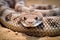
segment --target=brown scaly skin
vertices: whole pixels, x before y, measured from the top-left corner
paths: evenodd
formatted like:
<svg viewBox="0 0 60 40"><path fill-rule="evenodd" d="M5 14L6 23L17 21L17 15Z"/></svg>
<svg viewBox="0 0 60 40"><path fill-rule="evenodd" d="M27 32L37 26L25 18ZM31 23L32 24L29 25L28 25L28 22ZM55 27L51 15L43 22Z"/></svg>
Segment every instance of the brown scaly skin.
<svg viewBox="0 0 60 40"><path fill-rule="evenodd" d="M38 12L34 14L34 13L31 13L31 14L25 13L24 12L20 15L14 13L11 17L10 16L7 16L7 19L5 19L6 17L3 16L0 18L0 21L2 24L5 25L6 27L15 31L21 32L31 36L41 37L41 36L56 36L56 35L60 35L60 32L59 31L60 31L60 24L59 23L60 23L59 19L60 20L60 17L59 16L55 16L56 17L52 16L52 17L49 17L47 16L47 17L44 17L42 18L42 20L40 20L41 18L40 17L43 17L41 16L41 12L40 15L38 13L40 12ZM29 25L31 21L29 21L30 19L33 20L32 22L35 20L36 22L37 20L35 20L35 17L39 17L39 21L42 21L42 23L38 26L35 27L31 25ZM29 22L28 26L25 26L21 22L25 22L26 25L26 21L27 21L27 23ZM25 20L25 17L28 19L28 21L27 20ZM7 12L5 11L4 13ZM10 15L9 13L8 15ZM15 17L14 15L16 15ZM31 17L33 17L32 19ZM8 21L7 19L9 19ZM49 21L52 20L52 21ZM28 18L27 18L28 17ZM11 18L11 19L10 18ZM5 20L4 20L5 19ZM33 20L34 19L34 20Z"/></svg>
<svg viewBox="0 0 60 40"><path fill-rule="evenodd" d="M60 31L60 21L59 21L60 20L60 17L59 16L54 17L52 16L52 17L46 17L46 23L44 23L46 25L45 28L44 28L45 30L44 30L47 34L45 34L50 36L56 36L56 35L60 35L60 32L59 31ZM47 23L47 24L46 23ZM50 34L51 33L51 34Z"/></svg>
<svg viewBox="0 0 60 40"><path fill-rule="evenodd" d="M31 36L37 36L35 37L46 36L53 36L60 35L60 23L59 25L60 21L59 22L60 18L60 17L56 16L57 17L52 16L54 17L50 17L46 16L48 17L43 16L43 14L39 12L31 13L29 13L25 14L27 13L23 14L25 12L22 12L22 14L16 14L18 13L13 10L9 8L11 7L8 6L6 7L3 5L4 6L0 5L0 10L1 8L0 12L4 13L2 14L1 14L0 18L0 22L6 27L15 31L24 33ZM53 19L52 20L52 21L49 20ZM48 23L51 22L53 23ZM47 12L49 13L51 12ZM49 15L51 14L47 14ZM36 13L36 14L35 15L35 13ZM27 18L27 19L26 20L26 18ZM42 22L41 23L41 21L42 21ZM23 23L22 24L22 22L23 22ZM27 24L28 24L28 25L27 26Z"/></svg>

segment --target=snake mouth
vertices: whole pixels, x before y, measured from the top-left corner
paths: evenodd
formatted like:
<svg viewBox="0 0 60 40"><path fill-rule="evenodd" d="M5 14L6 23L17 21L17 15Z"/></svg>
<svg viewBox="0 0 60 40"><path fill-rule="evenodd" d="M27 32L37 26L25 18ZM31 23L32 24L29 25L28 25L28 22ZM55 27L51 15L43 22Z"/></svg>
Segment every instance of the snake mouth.
<svg viewBox="0 0 60 40"><path fill-rule="evenodd" d="M24 22L21 22L21 24L22 26L27 28L30 27L31 28L32 27L36 27L42 24L42 21L39 21L35 23L28 23L28 24Z"/></svg>
<svg viewBox="0 0 60 40"><path fill-rule="evenodd" d="M34 25L28 25L24 24L24 26L21 22L21 24L23 27L29 29L27 30L32 29L37 29L35 28L40 29L38 28L43 29L44 26L42 21L38 23L37 23Z"/></svg>

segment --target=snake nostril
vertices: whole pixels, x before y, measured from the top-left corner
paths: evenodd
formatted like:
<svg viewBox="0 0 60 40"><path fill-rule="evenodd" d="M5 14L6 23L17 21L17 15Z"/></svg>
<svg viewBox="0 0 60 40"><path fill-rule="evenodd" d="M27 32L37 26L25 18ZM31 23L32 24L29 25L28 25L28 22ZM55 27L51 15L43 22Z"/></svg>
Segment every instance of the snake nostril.
<svg viewBox="0 0 60 40"><path fill-rule="evenodd" d="M27 22L30 23L34 23L32 22Z"/></svg>

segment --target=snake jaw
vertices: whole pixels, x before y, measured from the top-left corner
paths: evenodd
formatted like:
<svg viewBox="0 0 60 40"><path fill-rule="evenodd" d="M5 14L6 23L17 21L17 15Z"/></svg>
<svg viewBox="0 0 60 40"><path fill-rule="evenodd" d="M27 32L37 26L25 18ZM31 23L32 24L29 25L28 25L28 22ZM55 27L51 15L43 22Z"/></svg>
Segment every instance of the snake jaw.
<svg viewBox="0 0 60 40"><path fill-rule="evenodd" d="M36 27L42 23L42 21L38 21L38 22L32 25L29 24L29 25L23 22L20 23L25 27Z"/></svg>
<svg viewBox="0 0 60 40"><path fill-rule="evenodd" d="M39 22L34 25L35 27L41 24L43 22L41 21L37 21Z"/></svg>

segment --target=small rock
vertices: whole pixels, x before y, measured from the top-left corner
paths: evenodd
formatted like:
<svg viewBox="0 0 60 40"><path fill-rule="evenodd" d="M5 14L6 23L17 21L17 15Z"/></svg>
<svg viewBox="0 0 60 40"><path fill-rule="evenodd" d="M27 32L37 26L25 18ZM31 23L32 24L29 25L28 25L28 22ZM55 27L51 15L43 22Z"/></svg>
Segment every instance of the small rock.
<svg viewBox="0 0 60 40"><path fill-rule="evenodd" d="M15 32L15 35L18 35L18 32Z"/></svg>

